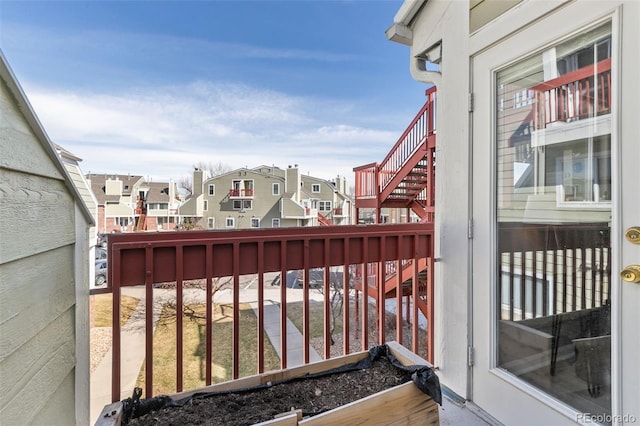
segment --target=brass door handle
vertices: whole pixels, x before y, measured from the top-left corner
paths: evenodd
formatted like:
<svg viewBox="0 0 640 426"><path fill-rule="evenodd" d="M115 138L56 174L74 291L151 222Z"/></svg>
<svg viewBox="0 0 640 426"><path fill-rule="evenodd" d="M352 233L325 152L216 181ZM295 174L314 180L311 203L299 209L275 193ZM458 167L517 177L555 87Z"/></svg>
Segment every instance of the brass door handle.
<svg viewBox="0 0 640 426"><path fill-rule="evenodd" d="M640 265L629 265L621 271L620 275L623 280L627 282L634 283L640 283Z"/></svg>
<svg viewBox="0 0 640 426"><path fill-rule="evenodd" d="M625 233L625 236L628 241L634 244L640 244L640 227L636 226L635 226L628 228Z"/></svg>

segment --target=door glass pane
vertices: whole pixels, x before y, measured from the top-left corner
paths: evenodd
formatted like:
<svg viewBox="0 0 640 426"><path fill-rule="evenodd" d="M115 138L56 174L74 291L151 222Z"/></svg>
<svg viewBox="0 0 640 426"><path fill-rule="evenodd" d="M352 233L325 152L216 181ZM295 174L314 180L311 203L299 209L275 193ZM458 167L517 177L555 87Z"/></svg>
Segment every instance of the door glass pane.
<svg viewBox="0 0 640 426"><path fill-rule="evenodd" d="M610 284L611 157L611 23L606 23L521 60L498 72L496 78L497 210L498 272L497 276L498 332L498 366L582 412L605 416L611 413Z"/></svg>

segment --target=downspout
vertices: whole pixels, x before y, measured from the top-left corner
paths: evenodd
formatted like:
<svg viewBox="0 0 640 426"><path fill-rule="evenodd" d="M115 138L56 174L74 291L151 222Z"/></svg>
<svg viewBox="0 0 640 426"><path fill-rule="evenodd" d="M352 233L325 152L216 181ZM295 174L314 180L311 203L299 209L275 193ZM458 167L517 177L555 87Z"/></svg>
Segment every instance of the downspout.
<svg viewBox="0 0 640 426"><path fill-rule="evenodd" d="M410 67L411 75L414 80L427 84L432 84L437 87L440 87L441 75L440 71L430 71L426 69L426 60L418 56L411 58L411 62Z"/></svg>
<svg viewBox="0 0 640 426"><path fill-rule="evenodd" d="M439 42L425 50L421 53L411 58L410 65L410 71L411 75L414 80L428 84L439 86L441 79L441 75L440 71L427 70L427 62L435 64L439 64L441 59L441 40ZM397 14L403 16L396 16L396 22L385 31L388 40L409 46L413 48L414 44L412 29L407 24L415 15L419 9L423 6L424 2L414 2L412 11L406 11L406 16L400 12Z"/></svg>
<svg viewBox="0 0 640 426"><path fill-rule="evenodd" d="M411 58L410 66L410 70L412 78L417 81L428 84L432 84L439 88L441 79L441 74L440 70L435 71L433 70L429 70L427 66L428 63L434 64L440 66L442 49L441 40L439 42L417 55Z"/></svg>

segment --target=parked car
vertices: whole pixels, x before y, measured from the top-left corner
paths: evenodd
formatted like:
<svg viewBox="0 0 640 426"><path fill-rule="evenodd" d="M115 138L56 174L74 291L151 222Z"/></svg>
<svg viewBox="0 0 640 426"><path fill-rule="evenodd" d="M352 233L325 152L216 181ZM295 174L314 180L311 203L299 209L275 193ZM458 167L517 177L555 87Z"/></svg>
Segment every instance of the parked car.
<svg viewBox="0 0 640 426"><path fill-rule="evenodd" d="M293 270L286 273L286 287L294 289L302 289L304 281L304 270ZM324 283L324 268L313 268L309 270L309 288L321 288ZM333 284L342 285L342 272L338 272L330 271L330 279ZM272 286L280 286L280 275L278 274L271 283Z"/></svg>
<svg viewBox="0 0 640 426"><path fill-rule="evenodd" d="M107 259L107 250L104 248L100 247L96 247L95 250L95 259L96 261L99 260Z"/></svg>
<svg viewBox="0 0 640 426"><path fill-rule="evenodd" d="M95 264L95 285L100 286L105 285L107 280L107 260L97 260Z"/></svg>

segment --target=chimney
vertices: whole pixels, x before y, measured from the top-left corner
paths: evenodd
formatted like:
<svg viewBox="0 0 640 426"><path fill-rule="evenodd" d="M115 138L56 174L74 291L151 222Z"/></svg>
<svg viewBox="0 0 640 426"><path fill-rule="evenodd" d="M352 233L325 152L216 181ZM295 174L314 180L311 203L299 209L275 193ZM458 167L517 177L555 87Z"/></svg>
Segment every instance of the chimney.
<svg viewBox="0 0 640 426"><path fill-rule="evenodd" d="M295 195L294 199L297 201L300 201L300 189L301 179L299 169L296 167L289 167L286 171L285 192L294 193Z"/></svg>
<svg viewBox="0 0 640 426"><path fill-rule="evenodd" d="M204 176L204 172L197 168L194 171L193 175L192 190L192 195L194 196L198 196L203 194Z"/></svg>

